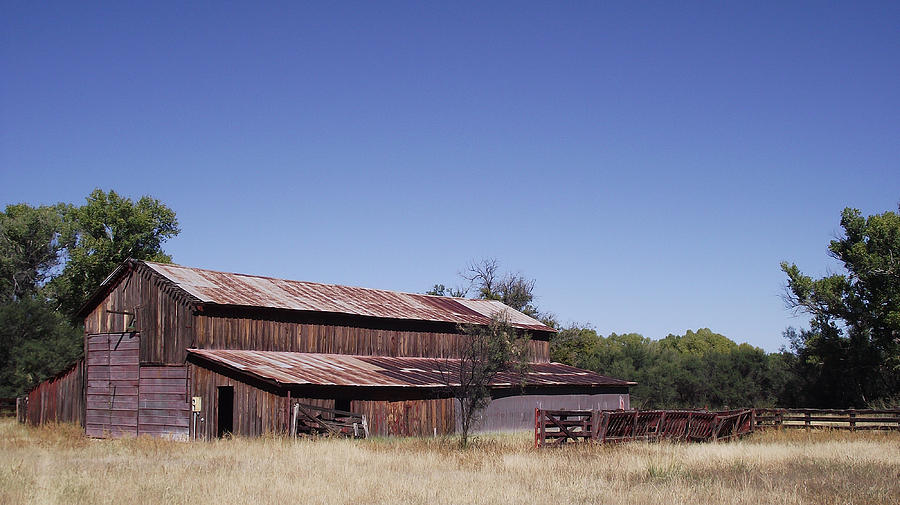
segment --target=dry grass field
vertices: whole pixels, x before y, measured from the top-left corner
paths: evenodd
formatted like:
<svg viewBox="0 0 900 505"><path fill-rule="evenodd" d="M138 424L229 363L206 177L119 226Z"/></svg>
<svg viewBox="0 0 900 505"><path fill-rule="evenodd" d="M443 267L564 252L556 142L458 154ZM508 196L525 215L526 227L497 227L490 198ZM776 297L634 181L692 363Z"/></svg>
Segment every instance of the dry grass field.
<svg viewBox="0 0 900 505"><path fill-rule="evenodd" d="M500 435L481 438L471 447L461 451L451 439L295 440L278 438L240 439L188 443L146 438L118 440L86 440L78 429L70 426L27 428L7 419L0 421L0 504L150 504L189 503L207 505L248 504L426 504L480 503L629 504L892 504L900 503L900 433L863 433L790 431L759 433L738 442L709 444L633 443L616 446L586 446L533 450L528 434Z"/></svg>

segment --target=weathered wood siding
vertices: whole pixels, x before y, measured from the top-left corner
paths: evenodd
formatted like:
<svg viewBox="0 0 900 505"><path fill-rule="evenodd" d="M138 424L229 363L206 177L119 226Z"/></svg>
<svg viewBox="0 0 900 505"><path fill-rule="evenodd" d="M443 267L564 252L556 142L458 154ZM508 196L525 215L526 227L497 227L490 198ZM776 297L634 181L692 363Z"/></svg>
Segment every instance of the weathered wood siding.
<svg viewBox="0 0 900 505"><path fill-rule="evenodd" d="M196 338L196 347L203 349L216 349L280 351L385 356L452 358L458 357L465 338L459 334L418 331L399 331L352 326L313 324L233 317L218 317L199 315L193 321ZM534 362L549 362L549 343L545 340L531 340L530 345Z"/></svg>
<svg viewBox="0 0 900 505"><path fill-rule="evenodd" d="M193 333L191 326L193 317L189 303L179 290L140 265L119 281L85 319L85 334L125 332L133 316L122 314L113 314L108 311L129 312L134 314L134 330L141 333L140 363L152 364L184 364L185 353L184 349L190 346Z"/></svg>
<svg viewBox="0 0 900 505"><path fill-rule="evenodd" d="M84 361L80 360L66 371L41 383L28 394L26 413L26 421L32 425L38 425L49 422L66 422L84 425Z"/></svg>
<svg viewBox="0 0 900 505"><path fill-rule="evenodd" d="M182 439L189 438L190 418L190 396L188 392L188 374L186 365L179 366L140 366L138 425L138 435L144 434Z"/></svg>
<svg viewBox="0 0 900 505"><path fill-rule="evenodd" d="M218 386L230 386L234 388L233 417L232 421L233 433L240 436L257 436L267 433L286 433L290 422L290 415L287 392L264 384L250 384L189 362L189 372L193 396L201 396L202 408L200 416L203 420L197 427L196 437L203 439L214 438L218 431ZM455 424L454 398L440 399L422 399L395 401L356 399L350 400L350 411L366 415L371 435L392 435L429 436L453 433ZM336 398L310 398L293 395L290 402L299 402L331 409L335 408ZM344 394L332 391L335 397L345 398L349 395L357 398L366 395L358 390L349 390ZM372 396L385 396L377 391L371 391Z"/></svg>
<svg viewBox="0 0 900 505"><path fill-rule="evenodd" d="M315 320L323 316L296 313L269 318L240 308L218 309L215 315L194 312L191 299L175 286L145 266L138 264L118 281L85 319L85 334L127 332L132 316L109 311L133 313L133 329L141 334L140 364L184 364L188 347L215 349L240 349L415 357L458 357L463 338L451 328L447 331L414 331L391 328L394 323L379 320L375 325L338 317L326 324ZM549 344L545 337L533 340L530 345L535 362L549 361Z"/></svg>
<svg viewBox="0 0 900 505"><path fill-rule="evenodd" d="M189 364L191 387L191 395L201 397L201 408L200 417L203 421L198 424L195 438L207 439L216 437L218 426L218 386L230 386L234 387L233 420L233 434L241 436L257 436L267 433L283 433L289 422L287 397L273 390L266 391L258 387L220 374L194 364ZM330 408L334 406L332 401L331 405L322 405Z"/></svg>
<svg viewBox="0 0 900 505"><path fill-rule="evenodd" d="M93 437L137 435L138 418L139 366L140 335L132 333L89 335L87 339L86 382L86 434Z"/></svg>
<svg viewBox="0 0 900 505"><path fill-rule="evenodd" d="M407 400L397 401L375 401L357 400L351 402L351 411L366 415L370 436L385 436L389 435L406 436L428 436L450 434L454 432L455 420L455 399L451 398L441 399Z"/></svg>

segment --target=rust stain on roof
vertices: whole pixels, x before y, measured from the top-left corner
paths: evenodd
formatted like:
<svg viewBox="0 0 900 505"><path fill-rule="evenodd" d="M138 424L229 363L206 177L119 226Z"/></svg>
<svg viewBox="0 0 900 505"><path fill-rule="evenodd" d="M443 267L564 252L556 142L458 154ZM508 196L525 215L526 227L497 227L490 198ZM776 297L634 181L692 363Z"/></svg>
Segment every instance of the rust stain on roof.
<svg viewBox="0 0 900 505"><path fill-rule="evenodd" d="M365 356L330 354L265 351L188 349L190 354L252 376L284 385L348 386L361 387L446 387L447 383L442 378L443 374L451 378L459 369L459 360L434 358ZM605 376L559 363L530 363L524 384L531 386L626 386L634 383ZM522 383L521 376L515 373L500 373L490 385L497 387L512 387Z"/></svg>
<svg viewBox="0 0 900 505"><path fill-rule="evenodd" d="M455 298L289 280L232 273L226 273L161 263L143 262L146 266L178 286L201 303L225 305L333 313L392 319L444 322L459 324L488 324L493 316L504 313L512 326L527 330L555 332L552 328L495 300L479 300Z"/></svg>

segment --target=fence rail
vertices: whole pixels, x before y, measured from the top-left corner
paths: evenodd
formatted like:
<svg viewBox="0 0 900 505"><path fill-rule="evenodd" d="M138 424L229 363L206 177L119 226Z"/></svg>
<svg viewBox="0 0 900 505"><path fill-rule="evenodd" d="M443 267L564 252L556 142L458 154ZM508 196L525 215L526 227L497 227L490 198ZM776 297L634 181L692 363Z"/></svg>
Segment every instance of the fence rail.
<svg viewBox="0 0 900 505"><path fill-rule="evenodd" d="M900 430L900 409L756 409L756 428L798 428L803 429L820 428L858 430Z"/></svg>
<svg viewBox="0 0 900 505"><path fill-rule="evenodd" d="M670 439L692 441L703 441L729 439L751 432L754 425L754 411L750 409L717 412L697 411L669 411L657 410L649 411L551 410L535 409L535 447L588 441L601 443L646 440Z"/></svg>

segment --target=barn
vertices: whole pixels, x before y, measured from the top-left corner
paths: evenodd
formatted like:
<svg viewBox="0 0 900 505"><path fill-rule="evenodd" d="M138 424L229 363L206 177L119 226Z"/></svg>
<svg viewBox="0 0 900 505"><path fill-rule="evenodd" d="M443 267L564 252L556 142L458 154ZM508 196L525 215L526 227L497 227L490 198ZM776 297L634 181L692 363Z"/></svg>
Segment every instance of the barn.
<svg viewBox="0 0 900 505"><path fill-rule="evenodd" d="M511 325L530 336L528 370L525 377L500 374L491 385L492 400L475 427L482 431L525 429L533 425L534 408L629 408L629 382L549 361L549 341L554 329L497 301L453 298L235 274L130 259L114 270L80 311L85 323L85 360L30 391L26 414L29 422L72 421L81 423L90 437L150 434L178 438L210 439L228 433L245 436L289 432L297 404L364 414L370 434L418 436L453 433L457 428L458 407L441 375L458 360L466 338L459 325L490 323L492 316L504 310Z"/></svg>

